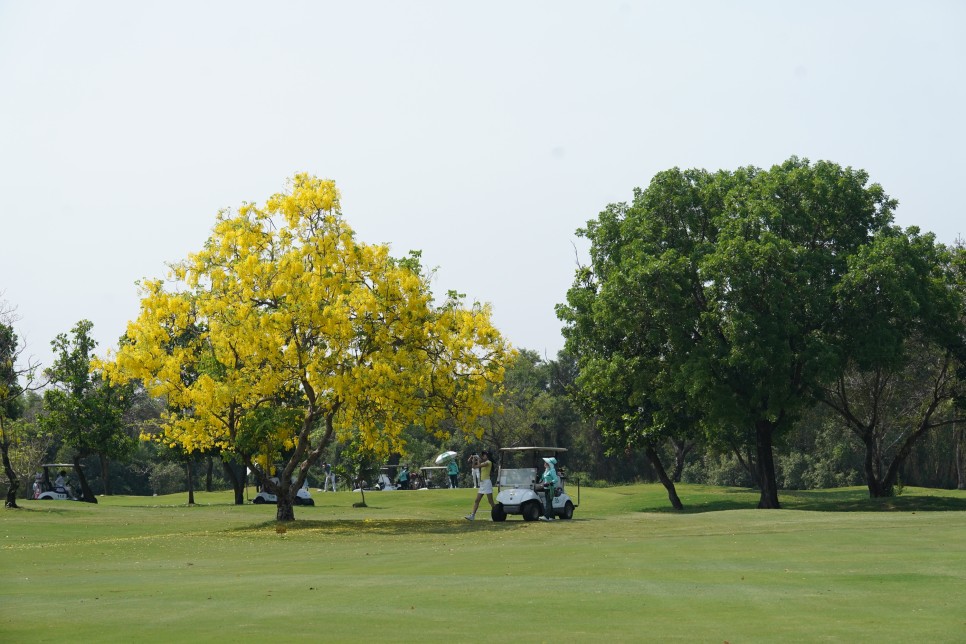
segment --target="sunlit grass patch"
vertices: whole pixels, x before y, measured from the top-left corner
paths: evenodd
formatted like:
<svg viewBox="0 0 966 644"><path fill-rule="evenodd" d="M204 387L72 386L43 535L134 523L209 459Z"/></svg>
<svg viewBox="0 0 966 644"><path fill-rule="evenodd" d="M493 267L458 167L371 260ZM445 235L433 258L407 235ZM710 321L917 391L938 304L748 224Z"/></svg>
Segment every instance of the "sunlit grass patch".
<svg viewBox="0 0 966 644"><path fill-rule="evenodd" d="M757 491L683 485L679 491L689 511L670 512L662 486L643 485L585 489L573 521L525 522L514 517L502 523L462 518L473 498L470 490L375 495L369 508L352 508L357 495L319 495L318 506L296 508L296 522L277 523L274 506L232 506L230 494L212 493L205 505L183 506L184 495L157 499L105 498L96 506L74 503L0 512L0 641L214 641L285 636L289 641L318 641L320 632L335 641L451 641L473 617L524 626L502 629L500 639L570 641L675 641L896 641L956 641L966 629L966 551L959 546L966 531L965 492L910 489L886 505L862 497L862 488L783 494L786 511L756 511Z"/></svg>

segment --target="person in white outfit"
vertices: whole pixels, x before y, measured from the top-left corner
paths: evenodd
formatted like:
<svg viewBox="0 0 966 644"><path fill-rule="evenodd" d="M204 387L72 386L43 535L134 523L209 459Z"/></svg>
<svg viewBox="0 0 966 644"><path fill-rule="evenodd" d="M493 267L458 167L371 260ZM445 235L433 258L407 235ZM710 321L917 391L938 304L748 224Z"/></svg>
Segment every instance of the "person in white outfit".
<svg viewBox="0 0 966 644"><path fill-rule="evenodd" d="M323 466L325 474L325 478L323 488L323 492L329 491L327 490L331 482L331 491L334 492L336 491L336 480L335 475L332 471L330 463L324 462Z"/></svg>
<svg viewBox="0 0 966 644"><path fill-rule="evenodd" d="M62 489L69 497L74 498L73 492L68 479L66 471L60 471L58 476L55 480L54 486L55 490Z"/></svg>

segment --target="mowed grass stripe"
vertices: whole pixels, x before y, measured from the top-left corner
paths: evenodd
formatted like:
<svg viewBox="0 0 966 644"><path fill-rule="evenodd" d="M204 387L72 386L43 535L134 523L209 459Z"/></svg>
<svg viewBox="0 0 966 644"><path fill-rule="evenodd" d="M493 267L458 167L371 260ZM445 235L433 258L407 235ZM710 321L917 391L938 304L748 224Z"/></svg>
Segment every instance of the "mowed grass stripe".
<svg viewBox="0 0 966 644"><path fill-rule="evenodd" d="M572 522L526 523L514 518L502 524L462 521L471 490L366 495L370 508L351 508L358 494L324 495L319 507L295 509L300 520L280 528L271 520L275 508L231 505L230 495L214 493L196 507L183 507L184 495L137 501L134 497L103 499L99 506L74 505L0 513L0 640L7 642L80 641L236 642L239 638L284 638L290 641L455 641L476 626L504 641L798 641L963 642L966 598L966 511L885 511L872 501L873 511L829 511L854 502L855 490L795 497L819 511L742 509L669 514L661 487L630 486L584 491L584 502ZM735 498L755 498L754 492L682 486L684 502L709 507L731 506ZM915 490L926 508L960 507L966 493Z"/></svg>

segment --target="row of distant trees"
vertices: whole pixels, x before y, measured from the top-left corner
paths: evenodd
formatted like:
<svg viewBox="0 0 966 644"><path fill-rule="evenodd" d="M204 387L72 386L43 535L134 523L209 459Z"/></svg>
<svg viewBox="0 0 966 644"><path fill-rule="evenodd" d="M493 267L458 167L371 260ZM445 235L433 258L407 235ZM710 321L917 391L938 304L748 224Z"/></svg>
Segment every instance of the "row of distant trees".
<svg viewBox="0 0 966 644"><path fill-rule="evenodd" d="M896 202L859 170L793 158L778 167L715 172L671 170L660 174L628 204L613 204L579 232L591 241L591 264L580 268L559 312L567 345L553 360L524 349L513 353L489 322L489 309L452 294L435 305L417 252L396 260L383 247L358 243L340 213L334 184L301 174L264 206L221 212L203 251L172 267L170 279L145 282L140 316L112 358L97 357L87 320L54 339L55 363L42 373L22 361L10 310L0 321L0 435L9 506L28 493L26 483L42 461L72 461L94 475L78 481L87 498L114 493L165 493L176 487L230 487L242 504L250 471L272 489L265 473L278 473L279 519L290 520L295 489L307 480L321 481L321 462L334 463L341 481L374 480L379 467L404 461L418 467L446 448L461 453L525 444L566 446L569 472L594 485L660 479L677 508L676 481L759 487L761 508L779 507L778 490L865 484L873 497L897 494L904 484L964 488L964 304L966 256L961 244L947 247L914 228L902 230L891 223Z"/></svg>
<svg viewBox="0 0 966 644"><path fill-rule="evenodd" d="M21 498L30 498L29 483L41 462L76 462L95 475L84 481L93 495L107 494L146 495L233 488L236 483L256 485L231 454L212 451L190 453L142 437L157 433L165 401L149 397L143 388L131 388L122 396L96 392L109 386L91 374L87 385L76 389L96 399L78 407L115 407L111 417L115 432L86 433L68 431L62 411L66 385L55 377L42 392L26 391L18 398L15 412L8 403L4 424L7 458L17 480ZM381 467L408 463L412 468L431 464L434 456L448 448L458 451L464 477L468 472L465 458L474 451L526 444L568 447L566 466L587 485L602 485L659 480L643 448L613 449L592 418L585 418L573 398L578 376L576 359L564 351L549 360L531 350L521 350L507 370L502 411L485 418L483 436L457 431L444 442L417 425L407 431L407 450L382 459L351 444L333 446L324 459L334 465L340 485L348 489L358 480L375 481ZM816 404L784 435L776 451L777 480L781 489L813 489L866 484L864 444L834 410ZM671 437L654 446L672 481L743 487L755 486L754 456L746 443L719 444L697 437L682 441ZM901 485L966 489L966 426L952 423L922 435L904 461L897 483ZM84 347L90 346L90 325L83 322L54 342L61 348L51 376L66 363L76 363ZM898 413L888 423L893 429L892 448L881 455L883 464L894 461L904 433L909 434L913 425L900 423ZM320 463L309 472L309 483L321 488L324 473ZM912 400L916 390L895 391L895 400Z"/></svg>

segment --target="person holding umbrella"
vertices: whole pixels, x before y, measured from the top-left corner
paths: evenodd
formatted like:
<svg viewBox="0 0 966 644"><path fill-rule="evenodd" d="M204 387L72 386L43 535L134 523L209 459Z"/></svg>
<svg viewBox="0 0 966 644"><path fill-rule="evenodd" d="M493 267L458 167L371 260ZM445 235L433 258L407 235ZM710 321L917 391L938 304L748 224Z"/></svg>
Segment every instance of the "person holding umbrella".
<svg viewBox="0 0 966 644"><path fill-rule="evenodd" d="M447 471L449 476L450 482L450 488L454 489L458 487L458 479L459 469L457 460L454 457L447 465Z"/></svg>

